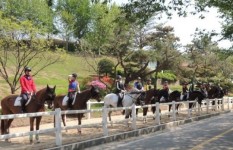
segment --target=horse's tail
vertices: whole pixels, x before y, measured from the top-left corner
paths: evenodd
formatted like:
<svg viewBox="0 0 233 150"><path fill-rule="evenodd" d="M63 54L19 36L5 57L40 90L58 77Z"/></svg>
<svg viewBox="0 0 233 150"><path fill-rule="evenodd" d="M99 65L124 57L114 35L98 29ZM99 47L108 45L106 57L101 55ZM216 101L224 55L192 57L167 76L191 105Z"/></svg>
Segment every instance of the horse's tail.
<svg viewBox="0 0 233 150"><path fill-rule="evenodd" d="M5 130L4 124L4 120L1 120L1 135L5 134L4 133L4 128Z"/></svg>

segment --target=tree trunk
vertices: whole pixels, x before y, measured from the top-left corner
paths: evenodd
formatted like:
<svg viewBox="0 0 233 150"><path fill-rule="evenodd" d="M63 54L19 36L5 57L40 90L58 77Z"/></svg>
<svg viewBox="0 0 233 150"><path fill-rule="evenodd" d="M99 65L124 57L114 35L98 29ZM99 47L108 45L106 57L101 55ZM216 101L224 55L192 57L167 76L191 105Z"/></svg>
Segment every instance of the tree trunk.
<svg viewBox="0 0 233 150"><path fill-rule="evenodd" d="M154 82L154 88L157 89L157 85L158 75L158 69L156 69Z"/></svg>
<svg viewBox="0 0 233 150"><path fill-rule="evenodd" d="M11 89L11 94L15 94L16 91L15 87L11 86L10 85Z"/></svg>

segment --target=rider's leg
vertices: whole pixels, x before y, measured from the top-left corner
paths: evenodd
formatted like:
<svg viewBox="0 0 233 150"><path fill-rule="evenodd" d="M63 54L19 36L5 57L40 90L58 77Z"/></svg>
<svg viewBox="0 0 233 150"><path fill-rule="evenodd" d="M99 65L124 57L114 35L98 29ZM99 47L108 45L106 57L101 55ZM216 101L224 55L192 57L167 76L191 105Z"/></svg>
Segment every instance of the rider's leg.
<svg viewBox="0 0 233 150"><path fill-rule="evenodd" d="M117 93L118 98L117 107L123 106L122 105L122 99L120 93Z"/></svg>
<svg viewBox="0 0 233 150"><path fill-rule="evenodd" d="M28 99L28 95L26 94L22 94L21 97L22 97L21 101L21 105L22 113L26 112L26 110L25 105Z"/></svg>
<svg viewBox="0 0 233 150"><path fill-rule="evenodd" d="M71 109L72 107L72 103L73 97L72 92L68 92L68 101L67 105L68 109Z"/></svg>

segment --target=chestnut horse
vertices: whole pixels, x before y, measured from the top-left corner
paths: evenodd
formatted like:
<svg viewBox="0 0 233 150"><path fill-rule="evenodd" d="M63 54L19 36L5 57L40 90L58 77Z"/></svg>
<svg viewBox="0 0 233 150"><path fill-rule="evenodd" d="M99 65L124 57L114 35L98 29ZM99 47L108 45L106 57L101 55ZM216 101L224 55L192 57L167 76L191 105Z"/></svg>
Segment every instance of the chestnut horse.
<svg viewBox="0 0 233 150"><path fill-rule="evenodd" d="M98 88L93 86L90 86L92 87L88 89L81 92L82 93L77 93L74 104L73 103L72 109L75 110L82 110L86 109L87 101L92 98L98 100L96 101L100 102L100 93ZM62 104L63 98L67 95L59 95L55 97L54 104L54 109L59 108L61 108L61 110L67 110L68 108L67 106L63 106ZM78 121L78 125L81 125L81 120L83 116L83 113L79 113L78 115L77 113ZM66 116L64 113L62 116L62 121L64 126L66 126ZM79 130L78 131L81 135L81 130Z"/></svg>
<svg viewBox="0 0 233 150"><path fill-rule="evenodd" d="M26 107L25 105L26 111L27 113L40 112L44 112L45 110L45 102L47 102L49 110L50 109L52 109L53 101L55 97L55 92L56 86L53 87L55 88L50 88L47 84L47 87L38 91L32 98L28 105ZM3 115L15 114L19 114L23 111L22 110L21 106L14 106L15 100L18 96L19 95L9 95L1 100L2 114ZM4 119L6 120L1 120L1 134L9 134L9 128L13 120L14 119ZM42 116L37 116L39 117L30 117L30 131L34 131L34 121L36 118L36 130L39 130L39 127ZM39 136L40 135L36 134L36 140L38 144L39 142ZM30 135L30 143L34 142L33 141L33 135ZM9 139L5 140L8 141L8 140Z"/></svg>

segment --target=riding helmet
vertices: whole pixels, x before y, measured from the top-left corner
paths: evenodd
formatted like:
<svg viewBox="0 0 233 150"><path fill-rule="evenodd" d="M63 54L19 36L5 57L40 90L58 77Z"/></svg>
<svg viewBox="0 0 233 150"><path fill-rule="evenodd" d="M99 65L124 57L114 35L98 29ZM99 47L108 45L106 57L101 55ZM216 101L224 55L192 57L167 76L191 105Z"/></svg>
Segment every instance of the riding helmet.
<svg viewBox="0 0 233 150"><path fill-rule="evenodd" d="M75 72L74 74L73 72L72 77L77 78L77 74Z"/></svg>
<svg viewBox="0 0 233 150"><path fill-rule="evenodd" d="M122 79L121 75L117 75L116 79Z"/></svg>
<svg viewBox="0 0 233 150"><path fill-rule="evenodd" d="M30 73L31 69L30 67L25 67L24 69L25 73L27 71L29 71Z"/></svg>

